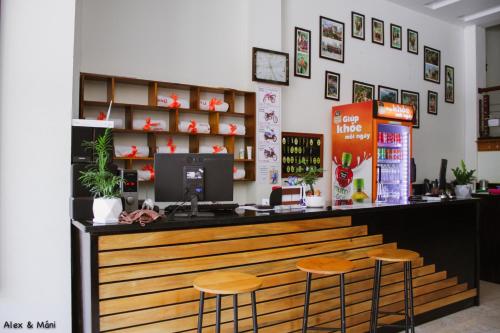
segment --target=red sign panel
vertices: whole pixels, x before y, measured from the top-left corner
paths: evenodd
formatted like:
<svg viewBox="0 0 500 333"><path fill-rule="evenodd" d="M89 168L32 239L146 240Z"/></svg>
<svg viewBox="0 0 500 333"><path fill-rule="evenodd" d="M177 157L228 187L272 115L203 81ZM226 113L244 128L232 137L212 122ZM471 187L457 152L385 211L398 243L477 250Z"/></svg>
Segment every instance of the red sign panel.
<svg viewBox="0 0 500 333"><path fill-rule="evenodd" d="M412 121L414 114L414 108L410 105L405 105L378 101L376 109L376 116L383 118L400 120L405 121Z"/></svg>

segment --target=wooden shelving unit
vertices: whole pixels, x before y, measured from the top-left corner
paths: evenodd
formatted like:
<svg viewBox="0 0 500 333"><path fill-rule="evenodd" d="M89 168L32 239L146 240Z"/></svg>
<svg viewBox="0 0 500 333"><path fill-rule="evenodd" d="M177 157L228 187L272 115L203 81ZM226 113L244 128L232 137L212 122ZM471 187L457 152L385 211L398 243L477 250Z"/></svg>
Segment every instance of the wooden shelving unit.
<svg viewBox="0 0 500 333"><path fill-rule="evenodd" d="M88 111L92 109L107 110L109 103L113 101L112 118L119 113L124 121L124 128L113 129L113 134L122 137L128 137L141 136L145 137L150 153L148 158L125 158L113 157L117 161L123 161L124 167L132 169L139 162L152 163L157 149L157 140L160 135L175 137L188 137L189 153L199 153L200 141L204 138L218 138L227 149L229 154L235 154L235 164L244 166L246 177L240 181L255 181L255 159L237 159L238 154L237 147L252 146L255 154L256 140L255 136L256 120L256 109L255 92L242 91L228 88L216 88L122 77L87 73L80 73L80 99L79 118L85 118ZM156 131L149 131L133 129L134 116L139 112L146 113L152 117L161 114L168 116L168 130ZM207 117L207 121L210 125L210 133L187 133L178 131L178 127L181 117L189 117L189 115L199 115ZM189 100L189 108L172 108L157 105L158 95L169 95L168 91L183 94L184 98ZM227 112L208 111L199 109L199 102L202 96L213 96L224 100L230 106ZM237 119L246 126L246 135L232 135L219 133L219 124L226 119Z"/></svg>

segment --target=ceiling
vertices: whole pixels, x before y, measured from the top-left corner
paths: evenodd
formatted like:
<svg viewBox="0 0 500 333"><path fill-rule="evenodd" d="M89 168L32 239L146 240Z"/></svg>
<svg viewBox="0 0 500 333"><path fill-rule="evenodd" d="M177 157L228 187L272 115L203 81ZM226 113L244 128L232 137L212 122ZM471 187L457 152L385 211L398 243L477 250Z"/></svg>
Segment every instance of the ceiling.
<svg viewBox="0 0 500 333"><path fill-rule="evenodd" d="M457 25L464 26L474 24L479 25L484 27L488 27L500 24L500 0L388 0L399 5ZM430 8L431 6L440 7L434 9Z"/></svg>

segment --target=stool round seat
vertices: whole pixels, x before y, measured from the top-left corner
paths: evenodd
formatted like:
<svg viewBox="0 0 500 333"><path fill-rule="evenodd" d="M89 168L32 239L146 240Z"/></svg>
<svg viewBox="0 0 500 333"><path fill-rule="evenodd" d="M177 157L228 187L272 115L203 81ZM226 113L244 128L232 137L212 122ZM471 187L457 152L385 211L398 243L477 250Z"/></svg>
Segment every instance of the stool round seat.
<svg viewBox="0 0 500 333"><path fill-rule="evenodd" d="M226 295L245 293L255 291L260 288L262 284L262 280L259 278L250 274L238 272L212 272L196 277L193 283L194 288L200 291L213 294Z"/></svg>
<svg viewBox="0 0 500 333"><path fill-rule="evenodd" d="M409 250L401 249L378 249L372 250L367 252L367 255L371 258L377 260L392 262L407 262L416 259L420 256L417 252Z"/></svg>
<svg viewBox="0 0 500 333"><path fill-rule="evenodd" d="M314 257L312 258L308 258L298 261L296 265L298 269L305 272L326 275L334 275L348 273L354 269L354 265L351 261L344 259L340 258L328 257Z"/></svg>

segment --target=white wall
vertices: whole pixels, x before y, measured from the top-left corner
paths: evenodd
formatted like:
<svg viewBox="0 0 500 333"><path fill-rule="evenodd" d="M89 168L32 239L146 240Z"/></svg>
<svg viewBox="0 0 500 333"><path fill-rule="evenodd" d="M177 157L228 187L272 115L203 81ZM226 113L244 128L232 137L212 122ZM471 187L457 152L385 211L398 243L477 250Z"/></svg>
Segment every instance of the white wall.
<svg viewBox="0 0 500 333"><path fill-rule="evenodd" d="M33 321L56 321L57 329L51 331L67 333L71 331L70 223L69 218L70 123L72 104L74 19L75 13L75 1L67 0L40 1L36 0L2 0L1 4L0 33L0 73L0 266L0 321L2 330L5 321L18 321L22 322Z"/></svg>
<svg viewBox="0 0 500 333"><path fill-rule="evenodd" d="M224 86L246 89L256 89L251 81L250 52L253 45L290 52L291 67L293 68L293 30L296 25L312 31L312 76L311 80L294 77L291 68L290 87L283 89L283 130L325 133L326 145L324 158L328 169L331 155L330 133L330 110L334 102L324 99L324 70L341 73L341 101L335 104L350 103L352 98L352 80L420 92L421 128L414 131L414 154L417 162L418 180L437 177L441 157L448 158L450 167L456 165L464 156L464 37L462 28L414 12L390 2L362 0L354 2L345 0L318 0L305 3L298 0L248 1L216 0L212 1L182 0L167 1L151 0L144 2L111 0L107 1L89 0L83 3L81 71L102 73L205 85ZM320 14L346 23L346 62L342 64L318 58L318 28ZM439 85L423 80L423 48L424 44L441 50L442 72L445 64L455 66L455 104L444 103L444 74ZM352 10L366 14L366 41L351 39L350 20ZM385 20L386 45L382 47L371 42L371 16ZM403 25L403 51L391 49L389 45L389 23ZM267 188L253 184L248 191L238 190L236 201L255 201L268 192ZM419 31L419 56L406 52L406 28ZM439 93L439 113L437 117L426 113L428 89ZM320 186L329 192L330 177L326 177Z"/></svg>

